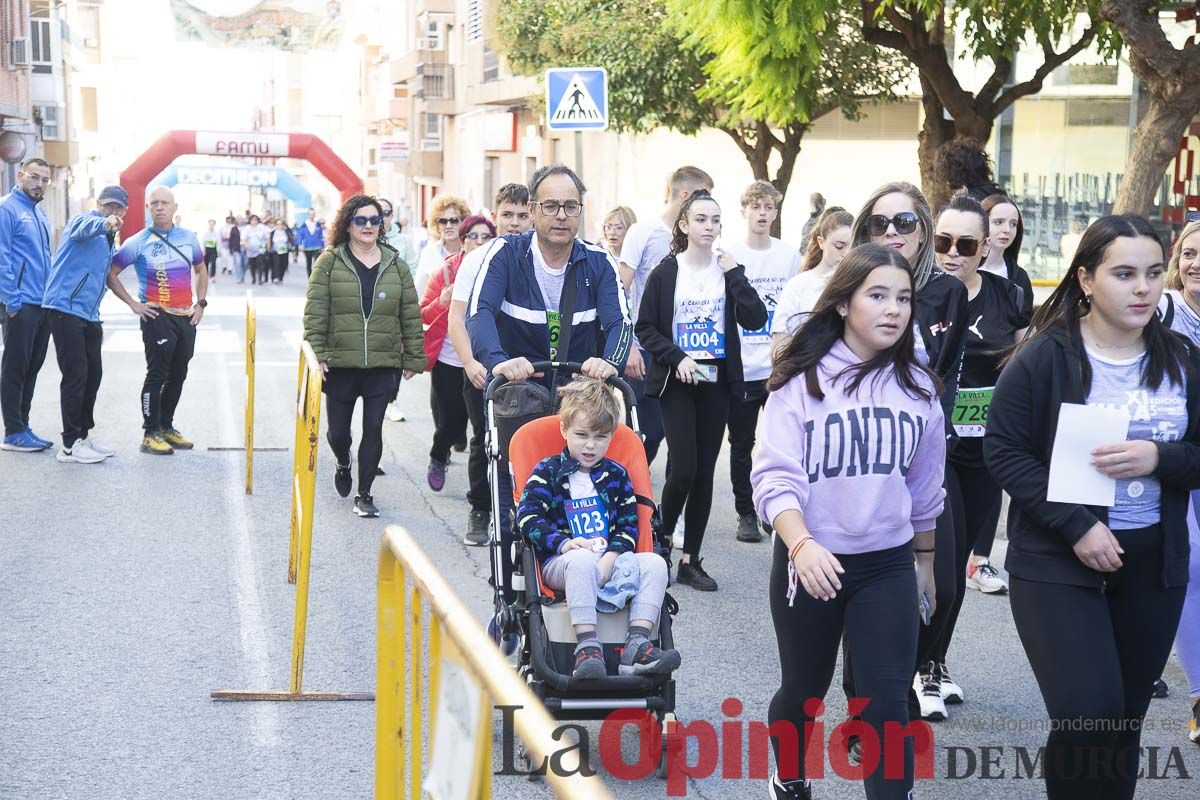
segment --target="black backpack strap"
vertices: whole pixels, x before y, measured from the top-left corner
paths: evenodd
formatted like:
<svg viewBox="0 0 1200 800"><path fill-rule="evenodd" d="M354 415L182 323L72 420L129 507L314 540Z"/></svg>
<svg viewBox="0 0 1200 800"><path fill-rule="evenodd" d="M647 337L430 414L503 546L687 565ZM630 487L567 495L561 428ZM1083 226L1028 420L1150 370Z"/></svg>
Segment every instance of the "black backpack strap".
<svg viewBox="0 0 1200 800"><path fill-rule="evenodd" d="M583 267L573 264L568 264L559 305L560 331L557 352L555 360L560 361L570 361L570 344L572 336L574 309L576 305L578 292L579 271ZM559 381L557 369L552 377L551 388L552 398L556 397Z"/></svg>

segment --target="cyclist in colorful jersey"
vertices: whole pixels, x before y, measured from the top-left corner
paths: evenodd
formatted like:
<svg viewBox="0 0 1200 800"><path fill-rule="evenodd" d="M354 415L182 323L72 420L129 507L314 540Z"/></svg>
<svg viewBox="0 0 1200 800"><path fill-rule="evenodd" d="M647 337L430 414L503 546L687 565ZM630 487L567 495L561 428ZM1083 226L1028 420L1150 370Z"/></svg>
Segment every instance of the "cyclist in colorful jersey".
<svg viewBox="0 0 1200 800"><path fill-rule="evenodd" d="M147 373L141 397L145 432L141 452L155 455L172 455L175 449L191 449L194 445L174 427L174 415L194 350L196 331L207 305L208 273L204 266L204 252L195 233L171 222L178 205L168 187L158 186L151 191L146 207L153 223L125 242L115 255L107 280L108 287L140 317L147 364ZM138 281L138 300L133 299L120 281L120 272L130 265L134 265Z"/></svg>

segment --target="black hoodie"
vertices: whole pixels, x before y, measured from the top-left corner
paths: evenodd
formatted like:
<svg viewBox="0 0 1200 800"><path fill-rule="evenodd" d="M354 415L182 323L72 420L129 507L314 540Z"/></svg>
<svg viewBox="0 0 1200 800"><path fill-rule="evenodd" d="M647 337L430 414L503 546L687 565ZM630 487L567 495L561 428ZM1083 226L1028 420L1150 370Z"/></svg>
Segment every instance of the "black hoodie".
<svg viewBox="0 0 1200 800"><path fill-rule="evenodd" d="M1096 522L1108 523L1108 508L1047 501L1050 462L1061 403L1085 404L1081 367L1084 351L1059 328L1051 329L1026 345L1001 373L992 397L984 443L985 462L992 475L1012 499L1008 530L1009 546L1005 566L1010 574L1024 579L1102 589L1106 575L1082 564L1072 548ZM1181 442L1157 443L1159 462L1154 474L1161 486L1160 524L1163 532L1163 586L1172 587L1187 585L1189 574L1188 491L1200 487L1200 379L1191 379L1186 386L1188 426ZM1189 344L1188 348L1195 375L1200 375L1200 350Z"/></svg>

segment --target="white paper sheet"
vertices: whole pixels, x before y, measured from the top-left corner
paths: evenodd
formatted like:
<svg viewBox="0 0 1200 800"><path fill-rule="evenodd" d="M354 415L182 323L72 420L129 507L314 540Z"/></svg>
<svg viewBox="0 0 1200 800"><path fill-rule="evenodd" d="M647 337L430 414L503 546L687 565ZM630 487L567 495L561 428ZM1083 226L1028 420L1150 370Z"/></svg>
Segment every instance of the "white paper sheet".
<svg viewBox="0 0 1200 800"><path fill-rule="evenodd" d="M1130 419L1127 411L1075 404L1063 403L1060 408L1057 430L1051 459L1047 497L1048 501L1110 507L1115 504L1116 479L1107 477L1091 465L1091 451L1102 445L1124 442L1127 436Z"/></svg>

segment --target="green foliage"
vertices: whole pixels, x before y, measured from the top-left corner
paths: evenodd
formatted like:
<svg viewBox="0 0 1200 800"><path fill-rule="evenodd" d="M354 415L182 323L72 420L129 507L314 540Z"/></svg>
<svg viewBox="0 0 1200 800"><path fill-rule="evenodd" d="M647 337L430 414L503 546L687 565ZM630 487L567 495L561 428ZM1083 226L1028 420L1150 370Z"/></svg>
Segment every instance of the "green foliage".
<svg viewBox="0 0 1200 800"><path fill-rule="evenodd" d="M662 0L506 0L494 15L500 50L507 56L510 67L515 73L540 76L549 67L602 66L609 70L610 122L615 131L648 132L662 125L689 135L714 122L713 108L696 95L705 82L702 59L666 28L667 8Z"/></svg>
<svg viewBox="0 0 1200 800"><path fill-rule="evenodd" d="M964 52L976 58L987 59L1011 56L1021 45L1035 43L1057 44L1060 40L1071 35L1077 18L1086 14L1092 23L1098 22L1095 42L1104 56L1115 57L1120 47L1120 41L1114 30L1101 19L1099 12L1100 0L971 0L966 2L954 2L946 12L946 24L965 22L960 29L967 35ZM928 19L938 19L946 3L930 0L918 0L908 3L885 0L879 4L881 15L887 7L918 8Z"/></svg>

